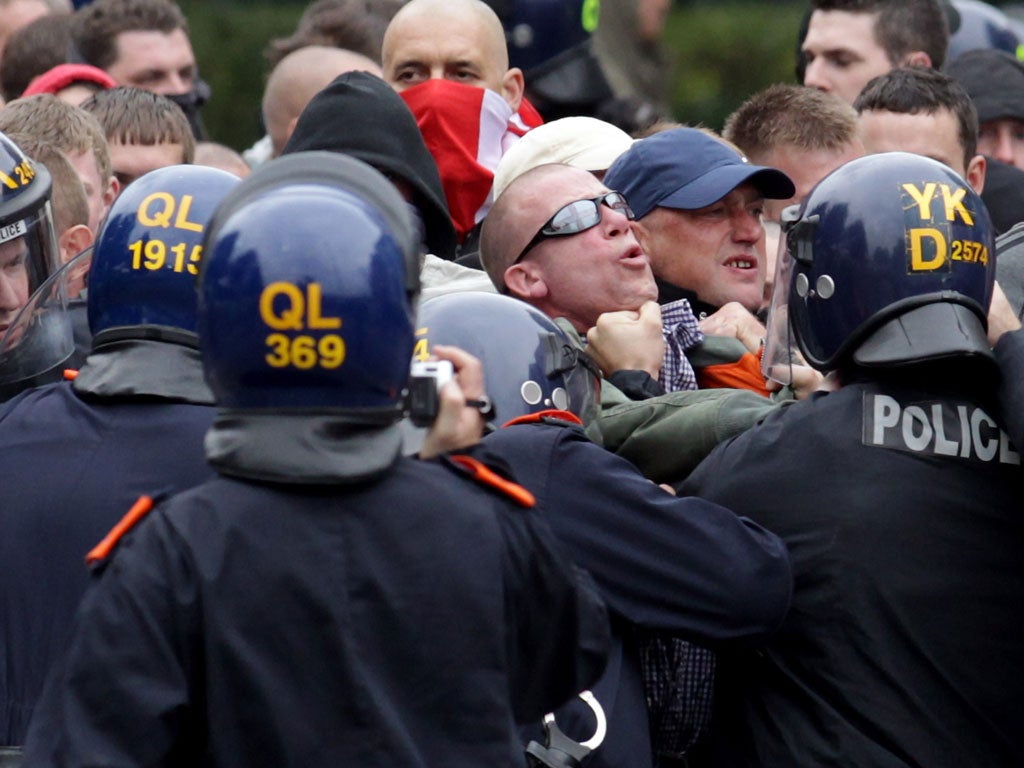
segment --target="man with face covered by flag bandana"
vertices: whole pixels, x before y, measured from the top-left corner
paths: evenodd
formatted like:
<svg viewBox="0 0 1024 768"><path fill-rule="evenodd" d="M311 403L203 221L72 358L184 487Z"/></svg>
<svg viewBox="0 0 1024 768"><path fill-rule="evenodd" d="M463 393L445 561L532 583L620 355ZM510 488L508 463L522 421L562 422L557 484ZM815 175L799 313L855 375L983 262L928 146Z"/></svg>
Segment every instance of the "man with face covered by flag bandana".
<svg viewBox="0 0 1024 768"><path fill-rule="evenodd" d="M524 84L522 71L508 66L508 54L502 24L493 10L480 0L412 0L397 13L385 33L382 54L384 77L409 105L439 169L451 215L464 255L476 251L476 229L490 206L494 170L503 153L529 129L543 123L538 112L523 98Z"/></svg>

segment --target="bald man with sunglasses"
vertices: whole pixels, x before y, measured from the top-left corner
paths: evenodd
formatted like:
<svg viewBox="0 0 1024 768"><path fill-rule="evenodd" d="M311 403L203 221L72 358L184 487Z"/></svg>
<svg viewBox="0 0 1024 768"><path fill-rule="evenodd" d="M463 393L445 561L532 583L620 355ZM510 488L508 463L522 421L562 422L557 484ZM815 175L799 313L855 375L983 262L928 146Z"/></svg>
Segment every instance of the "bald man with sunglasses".
<svg viewBox="0 0 1024 768"><path fill-rule="evenodd" d="M496 289L533 305L578 335L606 377L602 385L602 409L597 425L590 430L606 447L633 461L646 476L659 482L679 482L719 442L747 428L776 407L773 401L748 391L725 389L696 390L694 374L683 352L701 339L695 318L686 303L657 306L658 291L648 258L634 235L633 214L626 199L586 171L564 165L542 165L518 177L501 193L484 222L481 238L481 260Z"/></svg>

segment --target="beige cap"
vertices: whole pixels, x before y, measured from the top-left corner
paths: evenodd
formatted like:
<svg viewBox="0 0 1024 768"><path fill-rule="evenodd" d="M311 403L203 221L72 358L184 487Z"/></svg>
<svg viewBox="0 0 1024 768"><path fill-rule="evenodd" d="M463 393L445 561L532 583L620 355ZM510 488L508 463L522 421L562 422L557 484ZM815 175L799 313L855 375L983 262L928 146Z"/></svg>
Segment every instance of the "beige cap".
<svg viewBox="0 0 1024 768"><path fill-rule="evenodd" d="M493 195L495 200L514 179L531 169L544 164L557 163L564 164L590 171L604 171L635 142L629 135L614 125L595 118L583 116L573 116L559 119L534 128L527 133L503 155L496 169L493 184Z"/></svg>

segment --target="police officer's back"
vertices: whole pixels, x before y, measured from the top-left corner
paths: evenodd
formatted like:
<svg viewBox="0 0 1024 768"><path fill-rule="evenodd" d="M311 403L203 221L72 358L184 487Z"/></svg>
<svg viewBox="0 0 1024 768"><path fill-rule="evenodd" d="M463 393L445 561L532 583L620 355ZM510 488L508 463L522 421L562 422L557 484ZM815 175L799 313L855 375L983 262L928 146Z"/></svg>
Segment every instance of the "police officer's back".
<svg viewBox="0 0 1024 768"><path fill-rule="evenodd" d="M516 765L523 760L514 721L538 717L593 681L603 666L609 632L603 607L530 509L530 497L501 482L482 486L459 466L403 458L397 425L413 347L413 313L418 288L419 238L401 198L385 178L360 162L332 153L298 153L259 168L223 203L207 235L200 289L200 332L205 373L221 410L205 444L217 477L148 511L143 504L127 537L115 533L95 554L98 579L84 600L64 668L52 678L27 743L26 762L41 766L88 759L105 765Z"/></svg>
<svg viewBox="0 0 1024 768"><path fill-rule="evenodd" d="M680 637L710 645L746 641L768 634L780 624L789 604L791 577L786 549L774 534L720 506L695 498L677 498L646 479L633 464L588 440L581 426L596 416L601 383L599 370L554 322L538 310L514 298L466 291L425 301L418 316L419 352L425 355L435 344L456 345L481 359L496 418L505 426L486 435L472 454L507 470L537 498L537 506L576 562L592 573L613 618L613 647L605 674L592 687L593 700L575 701L556 712L556 726L592 751L584 765L606 768L629 768L654 764L659 751L676 755L688 752L699 729L688 720L684 729L668 713L674 686L710 697L710 674L662 681L666 691L648 687L641 661L651 632ZM545 760L559 758L559 740L552 736ZM537 727L528 733L543 742ZM603 713L603 723L590 709Z"/></svg>
<svg viewBox="0 0 1024 768"><path fill-rule="evenodd" d="M202 454L202 439L215 414L212 395L203 380L198 348L195 284L203 230L215 207L238 180L225 172L194 166L180 166L153 172L126 189L112 207L94 249L88 301L89 323L95 336L92 353L74 381L54 383L25 391L0 407L0 612L5 616L0 661L0 745L21 745L49 666L62 649L75 608L89 580L83 558L142 493L192 486L212 474ZM33 335L40 324L61 322L45 317L31 322L26 332ZM45 312L58 312L59 303Z"/></svg>
<svg viewBox="0 0 1024 768"><path fill-rule="evenodd" d="M1024 636L1019 619L1024 603L1024 530L1019 515L1022 486L1018 454L1001 429L995 400L996 380L984 328L994 273L991 225L981 200L949 168L927 158L893 152L853 161L820 182L787 230L790 278L789 319L802 354L819 370L836 372L841 388L793 405L714 451L682 488L731 506L782 536L794 563L795 597L788 618L764 647L721 660L723 679L717 720L720 765L849 765L1018 765L1024 757Z"/></svg>

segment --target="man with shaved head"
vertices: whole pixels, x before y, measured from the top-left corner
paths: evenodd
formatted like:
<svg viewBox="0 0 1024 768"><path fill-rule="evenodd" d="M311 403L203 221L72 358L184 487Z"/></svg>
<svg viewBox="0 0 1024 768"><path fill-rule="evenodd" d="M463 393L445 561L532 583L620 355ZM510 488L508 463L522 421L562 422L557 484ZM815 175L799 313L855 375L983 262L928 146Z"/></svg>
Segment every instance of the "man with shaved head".
<svg viewBox="0 0 1024 768"><path fill-rule="evenodd" d="M284 57L273 69L268 79L262 102L262 112L265 126L272 143L272 157L279 156L294 129L300 114L313 97L341 74L351 71L365 71L380 77L381 69L374 61L358 53L334 47L312 45L297 50Z"/></svg>
<svg viewBox="0 0 1024 768"><path fill-rule="evenodd" d="M481 0L412 0L395 15L386 31L382 51L382 61L386 80L399 92L430 79L443 79L492 90L500 94L514 111L518 110L523 97L524 83L522 70L510 67L503 27L495 12Z"/></svg>
<svg viewBox="0 0 1024 768"><path fill-rule="evenodd" d="M462 255L475 254L478 226L492 203L491 189L495 170L504 152L528 130L544 121L524 97L524 78L520 69L510 66L503 26L494 11L481 0L412 0L396 13L385 33L382 50L383 75L411 109L440 172L450 213L458 234Z"/></svg>

